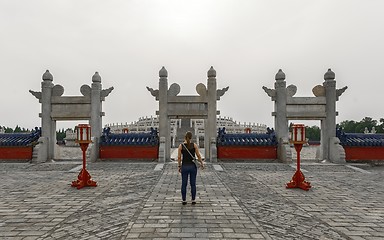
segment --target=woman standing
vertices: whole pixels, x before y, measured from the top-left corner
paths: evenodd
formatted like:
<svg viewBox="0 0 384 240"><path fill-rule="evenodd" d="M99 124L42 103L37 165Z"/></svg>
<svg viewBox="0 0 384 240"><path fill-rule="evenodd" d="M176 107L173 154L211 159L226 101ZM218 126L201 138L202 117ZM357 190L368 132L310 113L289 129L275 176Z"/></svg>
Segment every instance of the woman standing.
<svg viewBox="0 0 384 240"><path fill-rule="evenodd" d="M200 168L204 169L204 162L203 162L197 145L191 142L192 136L192 132L186 132L185 139L184 143L180 144L178 148L178 170L182 176L182 184L181 188L182 200L182 204L185 205L187 204L186 197L186 192L188 180L189 175L191 189L192 205L196 204L196 183L197 169L195 155L197 156L199 164L200 164Z"/></svg>

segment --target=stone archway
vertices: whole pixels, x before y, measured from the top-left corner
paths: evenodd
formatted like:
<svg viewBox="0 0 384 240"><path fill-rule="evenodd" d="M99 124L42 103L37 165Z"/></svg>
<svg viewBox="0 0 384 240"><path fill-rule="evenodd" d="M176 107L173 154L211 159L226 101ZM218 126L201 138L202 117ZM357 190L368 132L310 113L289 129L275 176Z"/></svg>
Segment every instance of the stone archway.
<svg viewBox="0 0 384 240"><path fill-rule="evenodd" d="M102 103L114 88L112 87L102 90L101 78L97 71L94 75L93 74L91 87L87 85L82 85L80 91L83 96L62 96L64 92L64 88L60 85L53 85L53 75L47 70L42 77L43 81L41 84L42 88L41 92L37 92L30 90L29 92L38 99L41 104L42 113L39 114L42 120L42 134L39 140L39 146L37 162L45 162L54 158L54 147L56 143L56 121L75 120L89 120L92 130L92 136L94 140L94 146L91 155L94 161L98 156L98 139L100 138L102 130L102 117L104 114L102 111Z"/></svg>
<svg viewBox="0 0 384 240"><path fill-rule="evenodd" d="M170 131L170 119L178 119L182 118L201 119L205 119L205 154L206 158L213 162L217 161L216 143L217 125L216 115L220 113L217 110L217 102L225 93L229 87L218 90L216 80L216 72L212 66L208 72L207 88L204 84L200 83L196 86L196 91L199 96L179 96L180 90L180 86L174 82L168 89L168 72L163 66L159 73L159 89L147 88L159 103L159 110L156 115L159 115L159 135L160 139L159 154L159 161L164 162L170 159L171 140Z"/></svg>
<svg viewBox="0 0 384 240"><path fill-rule="evenodd" d="M296 94L297 86L293 85L286 86L285 75L281 68L275 76L275 89L270 89L264 86L263 89L267 94L275 103L275 110L272 114L275 118L275 126L276 136L279 142L278 153L279 160L284 161L288 161L290 152L288 142L288 120L321 120L321 142L320 159L325 159L336 163L345 162L345 154L342 153L343 149L338 143L340 143L336 136L336 118L337 114L336 107L336 102L342 94L347 88L346 86L340 89L336 89L335 73L330 69L325 73L323 85L318 85L314 87L312 91L315 97L292 97Z"/></svg>

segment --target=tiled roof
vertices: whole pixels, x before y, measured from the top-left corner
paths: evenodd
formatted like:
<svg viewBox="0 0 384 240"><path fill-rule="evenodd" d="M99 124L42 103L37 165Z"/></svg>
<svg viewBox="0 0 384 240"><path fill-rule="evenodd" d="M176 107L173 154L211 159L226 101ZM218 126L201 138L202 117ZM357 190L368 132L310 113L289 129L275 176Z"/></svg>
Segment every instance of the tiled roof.
<svg viewBox="0 0 384 240"><path fill-rule="evenodd" d="M100 140L100 145L107 145L120 146L118 145L135 146L139 145L146 146L154 146L159 144L159 141L157 129L151 129L151 132L145 133L128 133L118 134L110 133L110 128L104 128L103 133Z"/></svg>
<svg viewBox="0 0 384 240"><path fill-rule="evenodd" d="M247 134L226 134L225 132L225 128L221 129L219 129L219 133L217 139L217 145L226 146L276 146L277 142L274 131L268 131L268 133L264 134L255 134L251 133Z"/></svg>
<svg viewBox="0 0 384 240"><path fill-rule="evenodd" d="M342 134L338 136L342 145L345 146L384 146L384 134L372 134L352 133L342 133Z"/></svg>
<svg viewBox="0 0 384 240"><path fill-rule="evenodd" d="M30 133L6 133L0 134L0 146L28 146L37 141L41 135L41 129L35 128L35 130Z"/></svg>

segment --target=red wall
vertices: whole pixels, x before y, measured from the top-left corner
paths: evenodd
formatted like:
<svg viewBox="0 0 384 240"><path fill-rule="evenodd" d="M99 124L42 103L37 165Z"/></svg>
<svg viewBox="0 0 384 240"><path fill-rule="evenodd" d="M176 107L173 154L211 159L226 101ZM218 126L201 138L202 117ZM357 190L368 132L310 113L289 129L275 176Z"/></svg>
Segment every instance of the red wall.
<svg viewBox="0 0 384 240"><path fill-rule="evenodd" d="M32 153L33 149L32 146L13 146L7 147L3 146L1 147L0 148L0 159L13 160L11 159L18 160L31 160L32 158Z"/></svg>
<svg viewBox="0 0 384 240"><path fill-rule="evenodd" d="M144 159L151 160L158 159L158 146L100 146L100 159Z"/></svg>
<svg viewBox="0 0 384 240"><path fill-rule="evenodd" d="M275 146L218 146L217 149L217 155L218 159L234 159L232 160L241 159L277 159L277 147Z"/></svg>
<svg viewBox="0 0 384 240"><path fill-rule="evenodd" d="M345 151L346 155L346 161L371 160L383 160L384 162L384 147L354 147L344 146Z"/></svg>

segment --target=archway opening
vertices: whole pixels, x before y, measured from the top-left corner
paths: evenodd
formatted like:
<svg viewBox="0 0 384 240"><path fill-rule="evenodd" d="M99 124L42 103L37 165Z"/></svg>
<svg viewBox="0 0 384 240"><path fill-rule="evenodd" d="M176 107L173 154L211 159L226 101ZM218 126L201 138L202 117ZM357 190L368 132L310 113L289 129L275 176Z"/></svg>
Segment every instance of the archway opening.
<svg viewBox="0 0 384 240"><path fill-rule="evenodd" d="M78 124L89 124L89 122L85 120L80 121L56 121L56 143L54 149L54 160L59 161L67 161L82 160L82 152L79 145L75 142L76 138L76 133L75 129Z"/></svg>
<svg viewBox="0 0 384 240"><path fill-rule="evenodd" d="M304 161L314 162L319 160L319 156L321 148L321 133L322 129L321 128L321 124L320 120L290 120L288 121L289 129L289 136L291 136L292 124L298 124L296 123L304 124L306 128L306 143L304 144L300 154L301 159ZM293 144L290 144L292 153L292 159L295 161L297 158L297 154L293 146Z"/></svg>
<svg viewBox="0 0 384 240"><path fill-rule="evenodd" d="M206 140L205 131L205 119L193 118L179 118L175 119L170 119L170 123L171 141L171 160L177 160L177 150L180 144L184 142L185 133L189 131L192 133L192 142L196 143L199 148L200 153L203 159L205 159L205 138Z"/></svg>

